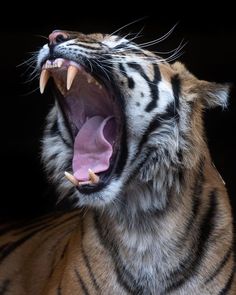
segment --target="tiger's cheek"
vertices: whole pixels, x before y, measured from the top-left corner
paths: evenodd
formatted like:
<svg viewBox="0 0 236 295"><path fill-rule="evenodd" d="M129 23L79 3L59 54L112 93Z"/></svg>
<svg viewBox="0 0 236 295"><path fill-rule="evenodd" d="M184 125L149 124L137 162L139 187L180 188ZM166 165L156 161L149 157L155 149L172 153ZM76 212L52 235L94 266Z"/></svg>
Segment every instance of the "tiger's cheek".
<svg viewBox="0 0 236 295"><path fill-rule="evenodd" d="M158 95L154 97L152 90L150 83L144 79L139 81L141 83L135 83L134 88L126 90L124 97L125 97L125 111L127 123L127 129L130 135L134 137L138 137L142 136L152 120L165 113L168 105L172 104L174 101L174 97L172 89L171 84L166 81L159 81L157 85L158 91ZM155 104L155 107L151 109L148 107Z"/></svg>

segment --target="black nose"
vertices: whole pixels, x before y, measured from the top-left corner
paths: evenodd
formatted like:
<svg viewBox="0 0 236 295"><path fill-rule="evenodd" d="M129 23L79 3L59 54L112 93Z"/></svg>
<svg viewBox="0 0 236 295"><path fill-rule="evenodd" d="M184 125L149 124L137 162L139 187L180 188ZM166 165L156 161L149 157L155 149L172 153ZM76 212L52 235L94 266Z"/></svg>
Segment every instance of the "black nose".
<svg viewBox="0 0 236 295"><path fill-rule="evenodd" d="M57 30L53 31L49 36L49 43L50 45L54 45L64 42L69 39L69 35L63 31Z"/></svg>

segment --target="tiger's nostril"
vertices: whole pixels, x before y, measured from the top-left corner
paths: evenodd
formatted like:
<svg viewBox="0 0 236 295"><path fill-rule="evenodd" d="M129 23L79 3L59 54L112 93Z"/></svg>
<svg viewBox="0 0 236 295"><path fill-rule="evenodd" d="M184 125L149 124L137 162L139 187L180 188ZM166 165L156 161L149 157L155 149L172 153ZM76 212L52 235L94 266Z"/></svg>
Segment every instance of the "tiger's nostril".
<svg viewBox="0 0 236 295"><path fill-rule="evenodd" d="M64 35L60 34L58 35L57 35L55 39L56 43L61 43L67 40L67 39Z"/></svg>
<svg viewBox="0 0 236 295"><path fill-rule="evenodd" d="M64 32L60 31L53 31L49 36L49 41L50 45L55 44L53 45L58 44L64 42L67 40L68 40L69 36Z"/></svg>

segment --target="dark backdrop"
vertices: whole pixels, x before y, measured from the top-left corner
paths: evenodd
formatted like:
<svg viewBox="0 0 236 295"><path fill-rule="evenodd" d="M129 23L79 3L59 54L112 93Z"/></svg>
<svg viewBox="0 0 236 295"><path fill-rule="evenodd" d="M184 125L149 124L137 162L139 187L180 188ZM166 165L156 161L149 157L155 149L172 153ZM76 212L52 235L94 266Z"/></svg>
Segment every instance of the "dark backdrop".
<svg viewBox="0 0 236 295"><path fill-rule="evenodd" d="M144 15L149 15L149 17L122 30L121 34L136 33L143 27L141 35L137 42L149 41L159 37L166 33L173 25L178 24L171 36L165 41L149 48L158 51L164 51L176 48L183 38L187 43L179 60L183 61L191 72L201 79L219 82L229 82L233 84L228 110L217 109L206 111L206 128L210 150L216 166L226 183L234 209L236 210L235 198L236 194L235 184L236 168L235 154L236 146L234 141L236 124L236 93L235 89L236 81L236 29L230 6L225 10L221 6L215 10L206 11L203 5L199 8L193 2L186 13L182 7L172 7L172 14L169 9L172 4L166 3L165 7L158 5L156 9L147 3L148 10L140 8L140 13L132 13L124 15L125 7L116 3L110 3L108 13L98 12L99 4L95 5L87 3L87 7L72 9L65 2L63 6L56 5L51 8L35 2L36 7L29 12L15 9L16 16L11 16L11 9L8 10L7 21L1 21L1 44L0 48L1 68L1 167L2 175L1 179L0 216L29 216L41 214L53 209L55 199L50 187L47 183L39 160L40 148L40 140L44 124L44 119L53 101L39 94L37 78L29 82L32 68L27 70L27 64L19 66L33 55L29 53L36 51L47 41L43 36L47 36L53 29L65 29L81 31L87 33L100 31L98 32L110 33L122 26ZM114 8L117 14L112 14ZM41 6L41 10L36 6Z"/></svg>

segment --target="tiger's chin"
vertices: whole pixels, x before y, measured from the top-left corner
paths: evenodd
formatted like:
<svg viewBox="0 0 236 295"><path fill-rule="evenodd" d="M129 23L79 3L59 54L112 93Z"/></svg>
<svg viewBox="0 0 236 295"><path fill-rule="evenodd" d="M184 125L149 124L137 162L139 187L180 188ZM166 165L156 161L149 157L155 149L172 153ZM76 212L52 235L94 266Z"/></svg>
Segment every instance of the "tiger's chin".
<svg viewBox="0 0 236 295"><path fill-rule="evenodd" d="M69 135L72 152L72 157L68 171L61 171L66 183L74 186L75 190L74 196L76 195L81 205L89 204L92 205L110 203L110 197L117 189L117 176L122 168L123 150L121 146L125 144L124 139L124 116L121 111L120 101L118 105L119 96L111 84L96 73L90 71L86 68L77 63L60 57L55 59L45 59L41 64L40 89L42 94L46 86L53 92L60 115L63 119L63 123Z"/></svg>

